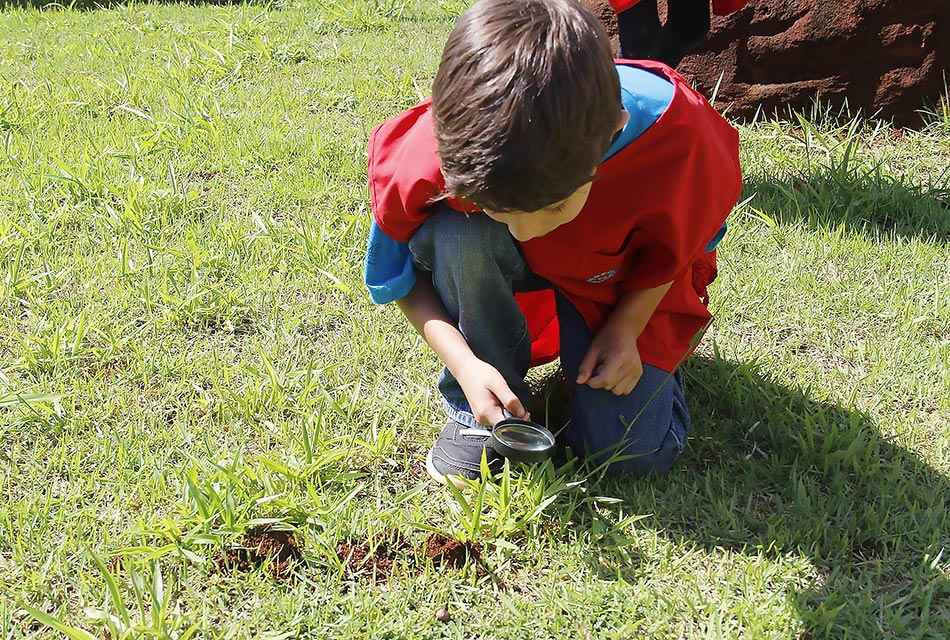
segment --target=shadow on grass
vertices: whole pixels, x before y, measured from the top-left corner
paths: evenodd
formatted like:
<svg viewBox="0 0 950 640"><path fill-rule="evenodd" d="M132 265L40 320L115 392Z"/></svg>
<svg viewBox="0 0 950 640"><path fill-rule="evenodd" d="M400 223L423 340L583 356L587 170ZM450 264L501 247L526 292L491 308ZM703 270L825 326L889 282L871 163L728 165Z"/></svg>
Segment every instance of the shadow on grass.
<svg viewBox="0 0 950 640"><path fill-rule="evenodd" d="M677 544L714 553L721 549L774 559L806 558L818 573L812 585L789 594L810 637L950 637L950 581L939 565L944 548L950 547L950 523L946 510L950 492L950 479L907 450L885 440L868 415L835 405L815 402L804 392L774 383L751 365L700 357L686 366L686 385L694 422L689 446L680 465L664 478L628 483L609 481L611 494L619 496L638 513L655 514L644 523L665 533Z"/></svg>
<svg viewBox="0 0 950 640"><path fill-rule="evenodd" d="M843 223L850 231L864 232L878 230L907 237L935 237L950 242L950 174L943 175L932 185L918 185L886 175L882 170L850 166L847 156L836 166L818 168L808 175L789 178L764 179L753 177L747 178L743 193L754 194L748 206L775 217L778 223L788 223L801 219L806 221L814 228L833 228Z"/></svg>

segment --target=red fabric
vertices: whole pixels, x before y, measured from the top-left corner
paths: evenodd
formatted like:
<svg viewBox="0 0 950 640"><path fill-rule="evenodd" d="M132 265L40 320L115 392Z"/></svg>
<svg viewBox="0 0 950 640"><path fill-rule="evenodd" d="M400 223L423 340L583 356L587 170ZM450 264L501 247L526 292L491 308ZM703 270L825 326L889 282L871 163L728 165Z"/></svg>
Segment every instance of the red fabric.
<svg viewBox="0 0 950 640"><path fill-rule="evenodd" d="M575 220L539 238L521 244L526 260L534 272L552 282L580 311L592 331L597 332L624 292L652 288L673 280L673 284L637 342L643 362L671 371L695 348L695 338L708 324L711 317L705 305L706 287L715 276L715 253L703 252L738 199L741 188L737 132L675 72L663 64L649 61L618 61L652 71L671 79L675 89L672 103L658 121L632 143L600 165L586 205ZM445 191L427 102L377 127L371 135L368 168L372 207L377 224L387 236L405 243L430 212ZM557 344L553 296L518 296L533 339L532 365L553 359ZM457 205L471 212L471 206L455 201Z"/></svg>
<svg viewBox="0 0 950 640"><path fill-rule="evenodd" d="M750 0L713 0L712 5L713 13L721 16L736 12L747 4Z"/></svg>
<svg viewBox="0 0 950 640"><path fill-rule="evenodd" d="M538 366L555 360L559 356L560 336L559 325L557 319L554 294L553 289L516 293L515 298L525 316L531 340L531 366Z"/></svg>
<svg viewBox="0 0 950 640"><path fill-rule="evenodd" d="M726 15L734 12L742 8L750 0L712 0L712 10L717 15ZM639 3L641 0L610 0L610 3L616 13L623 11Z"/></svg>
<svg viewBox="0 0 950 640"><path fill-rule="evenodd" d="M368 144L368 170L371 205L377 223L387 236L400 242L407 242L439 201L443 201L454 209L469 213L478 211L477 207L456 198L449 197L445 190L434 132L430 107L431 98L379 125L372 131Z"/></svg>
<svg viewBox="0 0 950 640"><path fill-rule="evenodd" d="M639 3L641 0L610 0L610 4L616 13L619 13Z"/></svg>

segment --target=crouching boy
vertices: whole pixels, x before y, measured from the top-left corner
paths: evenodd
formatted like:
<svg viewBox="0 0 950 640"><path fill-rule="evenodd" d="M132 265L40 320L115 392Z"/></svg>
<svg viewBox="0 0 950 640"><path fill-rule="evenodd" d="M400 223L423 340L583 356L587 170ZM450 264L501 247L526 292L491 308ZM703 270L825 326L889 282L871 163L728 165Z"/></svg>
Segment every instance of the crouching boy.
<svg viewBox="0 0 950 640"><path fill-rule="evenodd" d="M678 369L710 320L706 288L716 275L714 250L741 190L737 132L673 70L658 62L613 60L608 38L596 19L574 0L480 0L462 15L445 46L430 99L376 127L369 140L368 171L373 219L366 262L366 283L376 303L395 302L445 365L438 382L448 420L425 460L429 473L441 483L455 476L478 478L483 454L494 469L500 458L488 445L490 427L508 415L526 418L531 394L524 378L530 366L559 358L570 385L571 419L562 434L573 451L601 460L613 455L609 473L667 472L684 447L691 422Z"/></svg>

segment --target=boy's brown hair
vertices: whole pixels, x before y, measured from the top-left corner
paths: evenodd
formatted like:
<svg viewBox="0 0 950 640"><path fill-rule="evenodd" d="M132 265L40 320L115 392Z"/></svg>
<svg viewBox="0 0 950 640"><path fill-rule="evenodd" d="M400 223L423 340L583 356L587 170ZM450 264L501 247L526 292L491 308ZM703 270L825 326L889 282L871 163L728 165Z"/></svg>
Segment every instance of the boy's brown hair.
<svg viewBox="0 0 950 640"><path fill-rule="evenodd" d="M560 201L593 178L596 167L608 147L621 115L620 90L609 39L598 20L575 0L480 0L464 13L446 43L433 88L433 113L441 163L448 191L493 212L535 211Z"/></svg>

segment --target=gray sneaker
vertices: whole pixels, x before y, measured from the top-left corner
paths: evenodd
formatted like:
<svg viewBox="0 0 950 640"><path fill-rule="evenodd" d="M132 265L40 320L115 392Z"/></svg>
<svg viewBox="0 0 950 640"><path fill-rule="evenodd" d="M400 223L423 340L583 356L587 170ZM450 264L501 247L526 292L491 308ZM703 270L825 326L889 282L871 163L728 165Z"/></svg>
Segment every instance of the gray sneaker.
<svg viewBox="0 0 950 640"><path fill-rule="evenodd" d="M440 435L426 456L426 468L431 477L441 484L445 484L449 481L461 488L465 485L452 477L459 477L478 480L481 476L481 461L484 452L490 470L497 472L503 464L502 457L489 446L491 431L485 427L471 428L449 418Z"/></svg>

